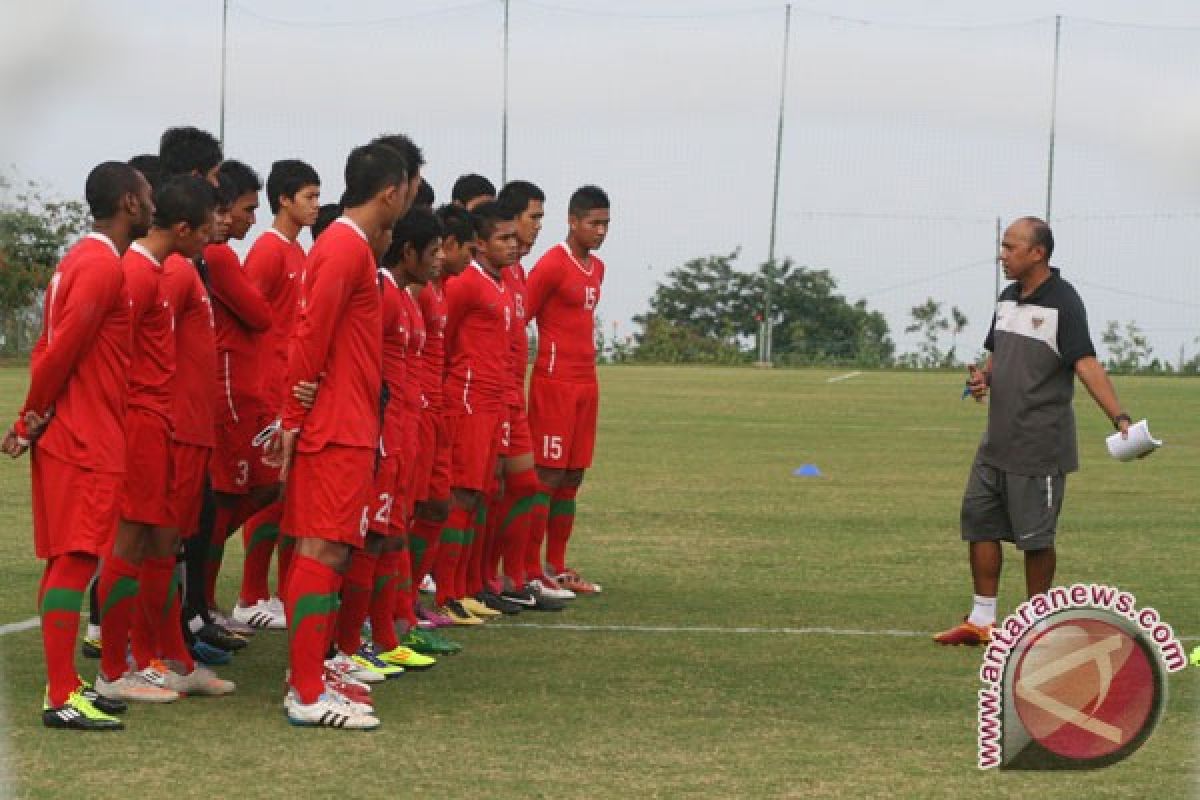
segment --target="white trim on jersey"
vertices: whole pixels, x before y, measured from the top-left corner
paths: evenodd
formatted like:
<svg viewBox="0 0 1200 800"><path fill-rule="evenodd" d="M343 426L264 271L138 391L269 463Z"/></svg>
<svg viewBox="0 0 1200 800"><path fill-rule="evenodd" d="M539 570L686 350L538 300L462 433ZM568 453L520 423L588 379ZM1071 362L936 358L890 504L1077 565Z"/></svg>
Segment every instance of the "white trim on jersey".
<svg viewBox="0 0 1200 800"><path fill-rule="evenodd" d="M365 241L369 243L369 239L367 235L360 226L348 217L343 215L335 220L336 223L341 223L350 227Z"/></svg>
<svg viewBox="0 0 1200 800"><path fill-rule="evenodd" d="M547 374L548 376L552 375L555 367L556 359L556 342L552 340L550 343L550 355L547 370Z"/></svg>
<svg viewBox="0 0 1200 800"><path fill-rule="evenodd" d="M129 247L134 250L152 262L157 267L161 268L162 266L161 262L144 246L140 242L135 241Z"/></svg>
<svg viewBox="0 0 1200 800"><path fill-rule="evenodd" d="M267 229L267 232L275 234L278 237L283 241L288 244L294 243L294 240L291 239L285 234L272 226Z"/></svg>
<svg viewBox="0 0 1200 800"><path fill-rule="evenodd" d="M226 400L233 420L236 423L241 422L235 407L232 395L232 386L230 362L229 351L223 352L224 368L224 379Z"/></svg>
<svg viewBox="0 0 1200 800"><path fill-rule="evenodd" d="M590 277L594 273L595 266L591 261L590 254L588 259L589 267L584 267L574 255L565 241L559 245L581 272Z"/></svg>
<svg viewBox="0 0 1200 800"><path fill-rule="evenodd" d="M108 245L108 246L119 259L120 255L121 255L111 238L104 234L96 231L92 231L87 234L85 238L95 239Z"/></svg>
<svg viewBox="0 0 1200 800"><path fill-rule="evenodd" d="M997 303L996 314L995 331L1027 337L1043 343L1057 355L1061 355L1059 351L1057 341L1059 325L1059 309L1020 303L1007 300Z"/></svg>
<svg viewBox="0 0 1200 800"><path fill-rule="evenodd" d="M469 400L469 391L472 378L472 369L468 367L464 384L463 395L463 404L468 414L473 414L473 410L470 405Z"/></svg>

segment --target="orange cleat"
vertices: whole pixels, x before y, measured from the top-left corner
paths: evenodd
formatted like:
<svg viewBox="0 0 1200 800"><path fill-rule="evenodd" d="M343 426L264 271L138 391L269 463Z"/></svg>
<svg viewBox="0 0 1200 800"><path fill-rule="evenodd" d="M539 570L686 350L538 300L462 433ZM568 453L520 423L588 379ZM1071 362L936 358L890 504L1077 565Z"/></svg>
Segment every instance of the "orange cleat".
<svg viewBox="0 0 1200 800"><path fill-rule="evenodd" d="M990 642L994 624L983 627L972 624L965 617L963 622L952 628L937 634L932 638L937 644L955 646L960 645L979 646Z"/></svg>
<svg viewBox="0 0 1200 800"><path fill-rule="evenodd" d="M603 591L601 586L586 580L579 573L573 569L568 568L561 573L555 576L555 582L562 588L578 594L597 594Z"/></svg>

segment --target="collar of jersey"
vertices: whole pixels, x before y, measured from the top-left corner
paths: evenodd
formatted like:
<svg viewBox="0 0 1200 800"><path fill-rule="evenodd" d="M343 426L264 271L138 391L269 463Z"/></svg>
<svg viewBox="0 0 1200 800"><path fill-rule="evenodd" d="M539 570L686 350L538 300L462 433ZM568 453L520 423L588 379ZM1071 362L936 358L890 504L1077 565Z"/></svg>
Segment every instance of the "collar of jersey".
<svg viewBox="0 0 1200 800"><path fill-rule="evenodd" d="M94 239L102 242L106 244L118 258L121 256L115 244L107 235L96 231L91 231L86 236L86 238Z"/></svg>
<svg viewBox="0 0 1200 800"><path fill-rule="evenodd" d="M582 272L586 275L591 276L594 270L594 266L590 262L590 256L589 259L589 266L585 268L574 256L566 242L562 241L560 246L570 259L577 267Z"/></svg>
<svg viewBox="0 0 1200 800"><path fill-rule="evenodd" d="M164 267L153 254L139 242L135 241L130 245L130 249L134 250L151 262L156 269L160 270Z"/></svg>
<svg viewBox="0 0 1200 800"><path fill-rule="evenodd" d="M334 221L336 222L344 224L352 228L364 241L369 243L369 239L366 233L353 220L348 217L343 215Z"/></svg>

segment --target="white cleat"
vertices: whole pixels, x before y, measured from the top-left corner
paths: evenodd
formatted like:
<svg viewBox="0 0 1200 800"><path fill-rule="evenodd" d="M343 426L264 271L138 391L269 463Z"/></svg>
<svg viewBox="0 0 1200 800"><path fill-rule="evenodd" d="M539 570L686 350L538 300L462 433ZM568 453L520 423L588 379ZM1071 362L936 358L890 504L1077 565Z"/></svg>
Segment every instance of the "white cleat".
<svg viewBox="0 0 1200 800"><path fill-rule="evenodd" d="M284 630L287 626L285 616L281 610L277 613L272 607L269 600L259 600L253 606L245 607L239 603L233 608L231 616L234 621L250 626L255 629Z"/></svg>
<svg viewBox="0 0 1200 800"><path fill-rule="evenodd" d="M548 585L539 580L533 580L530 585L538 592L544 596L552 599L561 600L568 600L576 598L576 594L570 590L564 589L553 584Z"/></svg>
<svg viewBox="0 0 1200 800"><path fill-rule="evenodd" d="M233 693L237 687L234 682L220 678L210 669L204 666L197 665L191 673L185 675L170 669L164 672L166 686L182 695L191 696L221 696Z"/></svg>
<svg viewBox="0 0 1200 800"><path fill-rule="evenodd" d="M289 692L285 702L286 713L290 724L303 727L326 727L355 730L372 730L380 726L380 720L372 715L355 709L361 704L349 704L338 695L328 692L324 693L313 704L302 704L293 692Z"/></svg>
<svg viewBox="0 0 1200 800"><path fill-rule="evenodd" d="M151 667L137 671L130 671L113 681L106 680L102 674L98 674L94 686L97 693L111 699L118 699L128 701L156 703L168 703L179 699L179 692L167 687L165 674Z"/></svg>
<svg viewBox="0 0 1200 800"><path fill-rule="evenodd" d="M385 675L361 667L348 656L340 652L332 658L324 662L326 668L342 678L348 678L360 683L369 684L381 683L388 679Z"/></svg>

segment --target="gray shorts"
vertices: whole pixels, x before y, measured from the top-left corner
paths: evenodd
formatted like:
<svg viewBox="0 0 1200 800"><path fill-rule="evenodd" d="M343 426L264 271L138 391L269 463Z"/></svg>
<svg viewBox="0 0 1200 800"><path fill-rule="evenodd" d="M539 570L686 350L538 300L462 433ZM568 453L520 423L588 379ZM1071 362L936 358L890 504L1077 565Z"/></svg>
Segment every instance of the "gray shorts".
<svg viewBox="0 0 1200 800"><path fill-rule="evenodd" d="M1061 473L1039 476L1018 475L976 461L972 466L961 507L961 532L963 541L1011 541L1020 550L1040 550L1054 545L1057 521L1062 506L1065 489L1065 475Z"/></svg>

